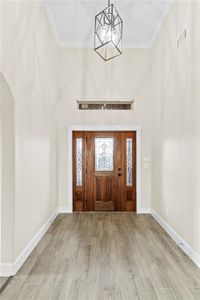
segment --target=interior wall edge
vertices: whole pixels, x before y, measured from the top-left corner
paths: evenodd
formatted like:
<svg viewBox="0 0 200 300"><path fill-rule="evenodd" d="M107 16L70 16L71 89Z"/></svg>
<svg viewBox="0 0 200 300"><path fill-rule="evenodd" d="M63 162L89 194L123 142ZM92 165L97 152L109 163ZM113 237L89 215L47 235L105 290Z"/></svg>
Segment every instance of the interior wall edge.
<svg viewBox="0 0 200 300"><path fill-rule="evenodd" d="M4 263L0 264L0 275L1 277L5 277L14 276L24 263L27 259L31 253L43 237L51 225L53 223L59 212L59 211L57 208L51 215L40 229L28 244L23 250L17 258L13 263Z"/></svg>
<svg viewBox="0 0 200 300"><path fill-rule="evenodd" d="M14 174L15 170L15 100L10 86L6 78L2 72L0 72L0 145L0 161L1 159L0 166L0 218L1 222L0 227L0 263L7 261L12 261L14 258L14 218L15 184L15 178Z"/></svg>
<svg viewBox="0 0 200 300"><path fill-rule="evenodd" d="M67 207L59 207L58 209L58 213L72 213L72 209L71 208L66 206Z"/></svg>
<svg viewBox="0 0 200 300"><path fill-rule="evenodd" d="M195 264L199 269L200 267L200 255L180 236L164 219L155 211L151 208L151 214L153 217L161 226L176 243L181 249Z"/></svg>
<svg viewBox="0 0 200 300"><path fill-rule="evenodd" d="M151 178L151 191L152 207L164 220L170 226L185 240L184 246L189 253L191 246L200 256L200 204L199 200L200 190L200 103L200 38L200 22L200 1L175 1L162 27L152 51L152 61L154 62L152 68L152 94L151 92L153 114L151 132L151 155L152 159ZM180 45L179 40L184 32L187 33L185 38Z"/></svg>
<svg viewBox="0 0 200 300"><path fill-rule="evenodd" d="M151 208L149 207L141 207L137 210L137 214L150 214L151 212Z"/></svg>

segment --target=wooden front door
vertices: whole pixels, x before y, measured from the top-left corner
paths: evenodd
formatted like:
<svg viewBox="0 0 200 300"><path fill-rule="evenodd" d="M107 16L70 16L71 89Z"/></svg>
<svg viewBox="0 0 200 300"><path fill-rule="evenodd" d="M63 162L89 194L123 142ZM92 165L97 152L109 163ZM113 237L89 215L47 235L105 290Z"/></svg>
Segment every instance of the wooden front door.
<svg viewBox="0 0 200 300"><path fill-rule="evenodd" d="M73 207L74 211L136 211L136 132L73 132Z"/></svg>

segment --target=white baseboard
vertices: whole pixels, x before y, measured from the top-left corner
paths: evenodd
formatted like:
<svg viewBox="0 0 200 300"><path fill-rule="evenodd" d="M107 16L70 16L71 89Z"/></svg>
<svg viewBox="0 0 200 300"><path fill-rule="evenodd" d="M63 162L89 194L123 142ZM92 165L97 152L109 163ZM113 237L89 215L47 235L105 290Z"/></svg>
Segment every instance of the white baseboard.
<svg viewBox="0 0 200 300"><path fill-rule="evenodd" d="M64 207L58 207L60 208L55 210L55 211L46 222L25 248L15 261L14 263L6 263L0 264L0 276L5 277L14 276L23 264L44 235L59 213L72 213L71 209ZM145 214L150 213L155 219L164 229L179 246L191 259L200 269L200 255L191 248L174 230L174 229L167 224L153 209L147 208L139 208L137 213L141 214Z"/></svg>
<svg viewBox="0 0 200 300"><path fill-rule="evenodd" d="M0 277L9 277L13 275L13 264L9 263L1 263L0 266Z"/></svg>
<svg viewBox="0 0 200 300"><path fill-rule="evenodd" d="M59 207L58 210L59 213L72 213L72 209L67 207Z"/></svg>
<svg viewBox="0 0 200 300"><path fill-rule="evenodd" d="M25 248L17 258L14 263L4 263L0 264L0 276L5 277L14 276L26 260L36 246L42 238L47 231L50 226L58 215L58 210L56 209L55 211L48 219L42 227L38 232L28 244Z"/></svg>
<svg viewBox="0 0 200 300"><path fill-rule="evenodd" d="M141 207L137 209L137 213L140 214L150 214L151 212L151 208L149 207Z"/></svg>
<svg viewBox="0 0 200 300"><path fill-rule="evenodd" d="M152 208L151 210L151 214L154 218L163 228L176 243L185 253L188 257L189 256L192 261L200 268L200 256L196 251L192 249L190 245L176 233L174 229L163 220L158 213L156 213Z"/></svg>
<svg viewBox="0 0 200 300"><path fill-rule="evenodd" d="M137 209L137 213L140 214L150 214L151 212L151 208L149 207L141 207ZM73 212L71 208L65 207L59 207L58 212L61 213L71 213Z"/></svg>

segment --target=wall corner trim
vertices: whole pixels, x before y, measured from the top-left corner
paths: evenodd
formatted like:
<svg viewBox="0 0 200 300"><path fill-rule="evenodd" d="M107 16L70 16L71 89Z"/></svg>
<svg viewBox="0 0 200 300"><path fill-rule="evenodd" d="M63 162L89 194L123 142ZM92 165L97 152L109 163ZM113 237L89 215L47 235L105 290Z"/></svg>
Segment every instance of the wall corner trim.
<svg viewBox="0 0 200 300"><path fill-rule="evenodd" d="M0 276L5 277L14 276L21 267L33 250L37 245L40 241L49 228L50 226L54 221L58 214L58 209L56 209L53 213L47 220L45 223L36 234L28 244L17 258L14 263L4 263L0 264Z"/></svg>
<svg viewBox="0 0 200 300"><path fill-rule="evenodd" d="M149 207L141 207L137 209L137 214L151 214L151 208Z"/></svg>
<svg viewBox="0 0 200 300"><path fill-rule="evenodd" d="M58 210L59 215L61 213L72 213L73 212L71 208L67 207L59 207Z"/></svg>
<svg viewBox="0 0 200 300"><path fill-rule="evenodd" d="M182 239L170 225L156 212L152 209L151 210L151 214L153 217L161 226L169 235L176 243L187 256L195 263L198 268L200 268L200 255L193 249L191 247L186 241Z"/></svg>

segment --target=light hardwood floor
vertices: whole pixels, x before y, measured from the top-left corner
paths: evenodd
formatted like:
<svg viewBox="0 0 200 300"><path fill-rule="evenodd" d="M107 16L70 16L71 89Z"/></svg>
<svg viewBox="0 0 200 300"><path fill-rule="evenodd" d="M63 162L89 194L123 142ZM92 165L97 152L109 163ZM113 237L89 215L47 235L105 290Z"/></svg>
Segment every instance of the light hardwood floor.
<svg viewBox="0 0 200 300"><path fill-rule="evenodd" d="M3 289L7 282L9 278L7 277L0 277L0 293L2 289Z"/></svg>
<svg viewBox="0 0 200 300"><path fill-rule="evenodd" d="M150 215L139 215L131 213L76 213L74 214L63 214L59 215L44 237L17 274L11 281L0 296L1 300L8 299L12 300L17 299L21 300L40 299L95 300L132 300L136 299L149 300L153 299L170 300L174 299L185 300L200 299L200 271L191 261L176 245L167 234Z"/></svg>

